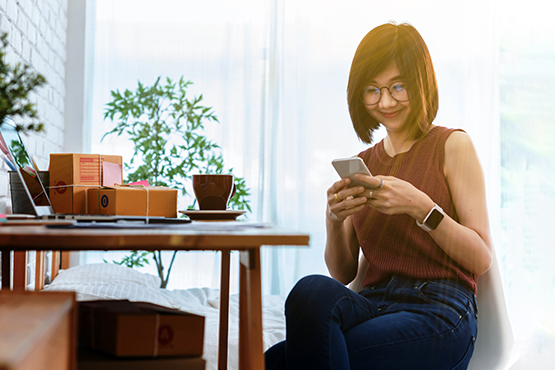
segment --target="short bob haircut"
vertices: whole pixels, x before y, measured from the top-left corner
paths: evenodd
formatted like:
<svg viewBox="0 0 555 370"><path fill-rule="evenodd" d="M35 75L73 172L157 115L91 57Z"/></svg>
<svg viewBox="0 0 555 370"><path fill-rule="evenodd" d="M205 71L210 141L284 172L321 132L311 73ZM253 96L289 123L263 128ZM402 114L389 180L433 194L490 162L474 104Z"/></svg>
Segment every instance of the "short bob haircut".
<svg viewBox="0 0 555 370"><path fill-rule="evenodd" d="M351 67L347 90L347 95L350 115L355 130L358 136L363 142L371 144L373 139L373 131L379 127L380 123L371 116L360 98L364 87L378 75L387 69L391 64L395 62L403 81L407 84L410 100L412 128L408 138L416 140L422 137L429 129L436 116L438 108L438 90L436 78L431 58L427 47L422 37L414 27L408 24L396 24L392 22L376 27L365 36L357 48Z"/></svg>

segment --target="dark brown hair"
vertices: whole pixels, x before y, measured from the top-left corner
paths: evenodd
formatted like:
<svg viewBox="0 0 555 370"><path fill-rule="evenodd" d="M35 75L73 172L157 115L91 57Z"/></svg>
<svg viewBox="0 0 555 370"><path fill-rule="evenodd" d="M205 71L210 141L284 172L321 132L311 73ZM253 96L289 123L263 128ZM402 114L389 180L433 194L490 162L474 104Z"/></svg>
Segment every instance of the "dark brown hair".
<svg viewBox="0 0 555 370"><path fill-rule="evenodd" d="M364 87L375 77L387 69L394 62L408 87L410 100L412 127L410 134L410 139L417 139L427 132L437 113L438 107L438 91L435 73L428 49L422 37L414 27L408 24L396 24L392 22L374 28L363 38L356 51L351 67L347 90L347 95L350 115L355 130L358 136L363 142L372 143L372 132L378 128L380 123L369 114L360 98Z"/></svg>

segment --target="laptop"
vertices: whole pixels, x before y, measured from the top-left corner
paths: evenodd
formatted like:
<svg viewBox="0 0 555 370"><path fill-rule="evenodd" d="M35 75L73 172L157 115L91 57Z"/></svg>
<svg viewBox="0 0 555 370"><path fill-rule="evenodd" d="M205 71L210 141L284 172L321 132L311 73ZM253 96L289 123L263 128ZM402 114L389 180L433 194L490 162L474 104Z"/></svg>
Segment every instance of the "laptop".
<svg viewBox="0 0 555 370"><path fill-rule="evenodd" d="M47 193L38 173L38 169L28 152L17 130L15 125L11 119L6 118L0 126L0 148L6 158L6 162L11 169L18 173L21 183L37 217L43 220L62 220L64 221L73 220L77 222L127 222L150 223L187 223L192 221L184 218L169 218L154 216L107 215L77 214L63 214L55 213Z"/></svg>

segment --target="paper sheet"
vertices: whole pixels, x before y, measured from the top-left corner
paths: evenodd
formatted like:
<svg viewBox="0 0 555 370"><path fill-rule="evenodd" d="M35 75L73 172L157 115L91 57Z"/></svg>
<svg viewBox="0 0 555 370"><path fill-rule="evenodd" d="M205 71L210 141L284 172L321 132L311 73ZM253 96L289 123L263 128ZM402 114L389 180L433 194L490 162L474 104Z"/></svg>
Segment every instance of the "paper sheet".
<svg viewBox="0 0 555 370"><path fill-rule="evenodd" d="M102 186L113 186L116 184L122 184L122 165L111 162L103 161L102 166L103 164L103 173Z"/></svg>

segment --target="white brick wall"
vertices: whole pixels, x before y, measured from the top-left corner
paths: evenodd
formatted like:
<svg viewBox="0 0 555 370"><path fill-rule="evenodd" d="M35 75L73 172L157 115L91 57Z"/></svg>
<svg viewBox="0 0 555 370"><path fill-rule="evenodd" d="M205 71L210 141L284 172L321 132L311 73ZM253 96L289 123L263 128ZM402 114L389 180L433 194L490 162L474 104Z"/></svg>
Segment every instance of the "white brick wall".
<svg viewBox="0 0 555 370"><path fill-rule="evenodd" d="M44 75L47 81L46 85L38 90L33 99L36 104L41 121L45 123L46 133L38 135L31 134L23 138L29 150L34 157L40 169L47 169L49 160L49 152L62 152L64 123L64 117L66 42L68 0L0 0L0 32L8 32L10 47L7 51L7 60L11 63L21 62L30 65L38 72ZM7 172L8 168L2 160L0 164L0 201L8 199L9 190Z"/></svg>

